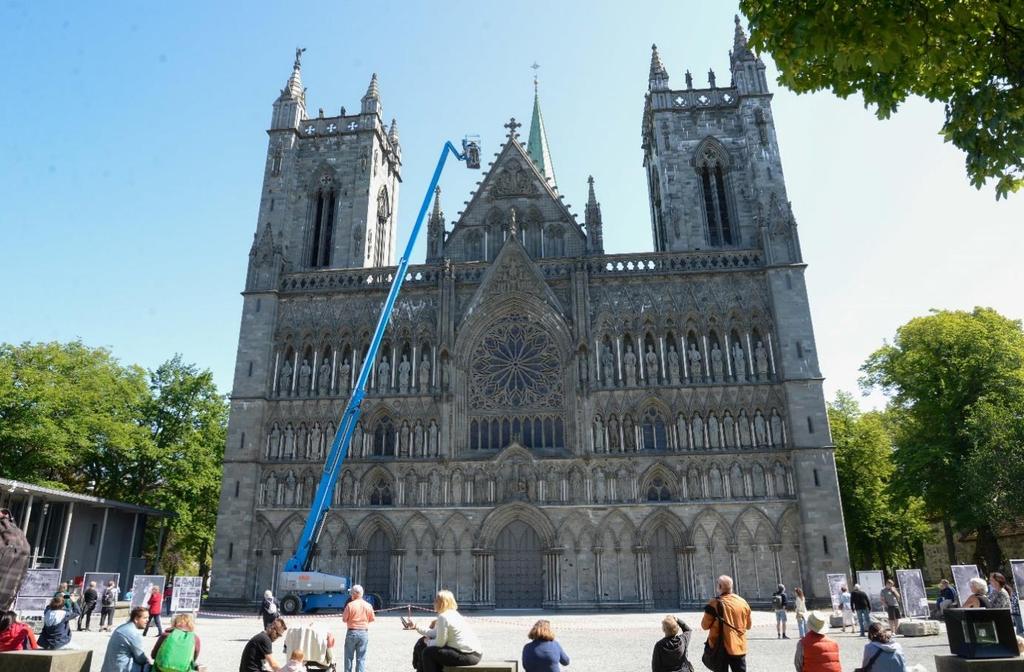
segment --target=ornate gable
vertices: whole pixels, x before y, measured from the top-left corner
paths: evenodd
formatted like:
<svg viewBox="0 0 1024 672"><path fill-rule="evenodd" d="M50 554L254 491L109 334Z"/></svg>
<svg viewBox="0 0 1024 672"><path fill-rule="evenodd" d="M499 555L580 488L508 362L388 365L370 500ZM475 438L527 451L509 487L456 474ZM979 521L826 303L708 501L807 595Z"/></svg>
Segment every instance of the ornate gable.
<svg viewBox="0 0 1024 672"><path fill-rule="evenodd" d="M515 295L523 295L530 296L545 302L559 315L565 315L565 310L545 281L539 269L529 256L514 233L508 237L497 257L488 269L467 308L463 319L468 319L483 305L492 300Z"/></svg>

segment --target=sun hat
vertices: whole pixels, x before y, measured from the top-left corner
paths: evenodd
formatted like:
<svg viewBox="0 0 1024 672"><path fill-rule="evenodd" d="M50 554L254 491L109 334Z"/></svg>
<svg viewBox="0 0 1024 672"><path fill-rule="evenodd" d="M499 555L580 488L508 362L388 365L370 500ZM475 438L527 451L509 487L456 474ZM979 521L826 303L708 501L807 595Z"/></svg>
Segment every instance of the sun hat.
<svg viewBox="0 0 1024 672"><path fill-rule="evenodd" d="M807 617L806 621L808 629L818 634L825 635L829 629L829 623L818 611L812 611Z"/></svg>

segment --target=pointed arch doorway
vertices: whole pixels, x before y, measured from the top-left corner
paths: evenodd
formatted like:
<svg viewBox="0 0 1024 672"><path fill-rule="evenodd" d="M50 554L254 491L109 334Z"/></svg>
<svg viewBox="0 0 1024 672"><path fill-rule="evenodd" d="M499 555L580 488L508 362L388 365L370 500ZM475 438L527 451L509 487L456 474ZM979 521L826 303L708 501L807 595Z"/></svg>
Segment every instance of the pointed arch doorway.
<svg viewBox="0 0 1024 672"><path fill-rule="evenodd" d="M672 536L667 528L662 525L657 528L652 536L649 547L650 567L652 578L652 595L655 608L675 609L679 607L679 597L678 564Z"/></svg>
<svg viewBox="0 0 1024 672"><path fill-rule="evenodd" d="M392 597L390 593L391 581L391 565L392 545L391 540L384 530L378 529L371 536L367 545L364 586L366 594L375 594L379 596L385 605L389 603Z"/></svg>
<svg viewBox="0 0 1024 672"><path fill-rule="evenodd" d="M498 608L540 608L543 602L544 592L543 564L540 539L534 529L524 522L516 520L507 524L496 537L494 557L495 605Z"/></svg>

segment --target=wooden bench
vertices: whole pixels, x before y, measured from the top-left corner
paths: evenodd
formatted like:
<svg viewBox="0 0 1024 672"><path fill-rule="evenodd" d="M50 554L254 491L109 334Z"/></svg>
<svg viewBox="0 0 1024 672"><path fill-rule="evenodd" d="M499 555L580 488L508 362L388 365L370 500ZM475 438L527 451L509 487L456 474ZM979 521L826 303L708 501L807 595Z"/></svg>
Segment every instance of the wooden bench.
<svg viewBox="0 0 1024 672"><path fill-rule="evenodd" d="M514 660L508 661L493 661L483 660L479 663L472 666L445 666L442 672L519 672L519 662Z"/></svg>
<svg viewBox="0 0 1024 672"><path fill-rule="evenodd" d="M90 672L92 661L92 650L60 650L54 651L34 650L30 651L0 652L0 672Z"/></svg>

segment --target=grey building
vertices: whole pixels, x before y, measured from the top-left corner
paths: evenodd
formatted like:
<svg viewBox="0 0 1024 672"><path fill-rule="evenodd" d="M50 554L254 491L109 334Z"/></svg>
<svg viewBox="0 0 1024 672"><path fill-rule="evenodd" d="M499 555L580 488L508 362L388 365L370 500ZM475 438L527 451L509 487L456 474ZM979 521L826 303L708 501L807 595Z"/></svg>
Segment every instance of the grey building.
<svg viewBox="0 0 1024 672"><path fill-rule="evenodd" d="M168 514L157 509L0 478L0 508L9 509L28 539L33 553L31 567L47 569L60 568L64 578L70 580L90 572L119 573L122 588L129 586L135 574L144 572L145 560L141 555L146 527L151 519L165 518Z"/></svg>
<svg viewBox="0 0 1024 672"><path fill-rule="evenodd" d="M321 570L350 575L389 603L426 602L443 585L468 607L671 608L701 602L713 594L715 576L728 573L751 601L767 601L777 583L803 587L811 598L828 596L825 573L848 571L847 546L796 224L788 203L763 64L749 49L737 19L728 85L695 88L687 72L685 87L673 89L655 48L641 126L654 252L606 254L601 210L592 178L582 222L562 202L537 96L526 144L512 119L504 143L464 210L448 223L438 193L428 222L426 264L411 267L370 379L370 391L315 561ZM274 107L259 214L246 281L214 561L212 597L224 601L252 600L268 587L296 545L336 422L356 376L394 270L395 222L402 163L397 124L386 125L375 75L357 114L307 116L299 61Z"/></svg>

